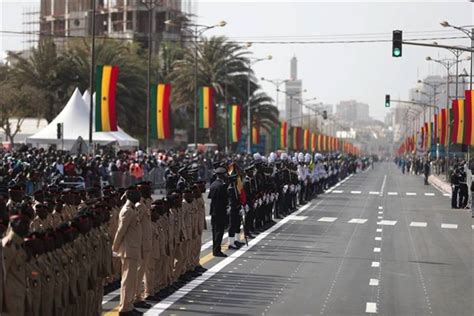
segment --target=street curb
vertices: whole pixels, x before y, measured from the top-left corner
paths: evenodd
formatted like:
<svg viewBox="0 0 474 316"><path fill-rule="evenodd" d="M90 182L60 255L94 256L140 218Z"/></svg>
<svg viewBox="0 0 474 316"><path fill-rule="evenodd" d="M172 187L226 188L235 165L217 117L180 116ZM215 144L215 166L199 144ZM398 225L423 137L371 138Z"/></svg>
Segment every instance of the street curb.
<svg viewBox="0 0 474 316"><path fill-rule="evenodd" d="M428 177L428 181L429 183L440 191L447 194L452 194L452 192L451 185L450 185L437 177L433 175L431 175Z"/></svg>

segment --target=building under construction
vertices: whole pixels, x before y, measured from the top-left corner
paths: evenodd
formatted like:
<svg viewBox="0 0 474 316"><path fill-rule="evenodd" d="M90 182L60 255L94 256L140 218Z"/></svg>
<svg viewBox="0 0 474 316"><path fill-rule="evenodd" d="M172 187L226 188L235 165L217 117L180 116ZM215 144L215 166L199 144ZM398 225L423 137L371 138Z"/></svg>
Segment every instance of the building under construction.
<svg viewBox="0 0 474 316"><path fill-rule="evenodd" d="M151 11L151 28L153 51L156 52L159 41L166 40L180 41L181 28L179 24L166 26L165 21L183 19L183 9L190 9L190 1L184 3L180 0L95 0L96 6L96 36L101 37L107 37L140 42L144 48L148 48L149 16ZM40 13L40 37L52 36L57 44L61 46L67 38L82 37L87 37L91 35L92 25L92 0L41 0Z"/></svg>

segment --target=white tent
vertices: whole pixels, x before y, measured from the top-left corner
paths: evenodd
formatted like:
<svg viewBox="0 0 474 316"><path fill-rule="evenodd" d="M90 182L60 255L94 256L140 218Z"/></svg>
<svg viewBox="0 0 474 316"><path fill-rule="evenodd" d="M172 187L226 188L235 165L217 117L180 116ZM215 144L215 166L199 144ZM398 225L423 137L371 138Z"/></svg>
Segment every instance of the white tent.
<svg viewBox="0 0 474 316"><path fill-rule="evenodd" d="M54 120L47 126L32 136L27 138L27 143L36 146L47 144L57 144L59 148L63 144L57 138L57 123L63 123L64 129L63 133L64 149L69 150L80 136L85 140L89 140L89 111L90 95L87 90L83 97L77 87L67 104ZM112 143L117 143L119 147L123 148L138 147L138 141L126 133L119 127L117 132L93 132L93 140L94 144L104 145Z"/></svg>

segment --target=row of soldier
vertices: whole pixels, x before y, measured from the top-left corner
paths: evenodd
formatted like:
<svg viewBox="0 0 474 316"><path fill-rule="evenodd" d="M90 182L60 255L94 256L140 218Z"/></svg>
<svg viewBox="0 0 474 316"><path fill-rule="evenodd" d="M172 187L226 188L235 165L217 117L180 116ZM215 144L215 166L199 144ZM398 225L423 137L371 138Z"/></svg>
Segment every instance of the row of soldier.
<svg viewBox="0 0 474 316"><path fill-rule="evenodd" d="M169 294L191 278L206 270L199 265L202 232L205 227L205 211L202 193L205 188L204 183L196 183L188 188L183 193L173 192L166 198L152 202L149 183L142 183L134 187L115 191L113 187L105 187L102 194L98 188L91 188L86 191L62 190L52 187L45 192L39 191L34 193L34 201L24 196L24 187L15 186L0 192L0 233L5 236L2 241L3 261L4 268L0 296L4 301L0 303L2 315L100 315L102 311L102 300L105 285L121 279L121 297L119 313L125 315L140 314L134 307L149 307L144 298L157 300Z"/></svg>
<svg viewBox="0 0 474 316"><path fill-rule="evenodd" d="M168 295L188 281L206 271L199 263L202 234L206 227L204 198L205 183L197 181L197 169L180 166L175 172L179 179L173 185L169 185L166 198L152 201L150 184L145 182L125 189L116 189L110 186L102 188L94 187L87 190L71 190L52 187L34 193L34 199L25 196L22 185L14 185L6 192L0 190L0 233L5 236L2 241L4 267L0 297L2 315L100 315L105 286L121 281L119 313L123 315L135 315L140 313L135 309L151 307L146 301L157 301ZM293 159L284 153L278 157L270 155L268 159L257 155L248 166L240 166L235 162L215 161L215 178L210 185L211 215L215 256L226 256L220 249L224 230L229 226L229 249L237 249L243 245L243 237L250 238L273 223L273 218L281 218L296 209L298 203L302 204L311 199L352 170L347 161L334 157L325 161L317 156L312 160L300 155ZM239 234L242 225L244 234Z"/></svg>

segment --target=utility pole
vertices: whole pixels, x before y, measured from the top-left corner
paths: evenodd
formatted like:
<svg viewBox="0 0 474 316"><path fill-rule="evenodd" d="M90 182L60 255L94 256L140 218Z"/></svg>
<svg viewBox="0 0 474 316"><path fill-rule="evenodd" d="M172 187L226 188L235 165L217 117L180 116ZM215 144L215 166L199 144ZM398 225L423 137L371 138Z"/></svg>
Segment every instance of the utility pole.
<svg viewBox="0 0 474 316"><path fill-rule="evenodd" d="M94 78L95 64L95 40L96 8L96 0L91 0L91 9L92 13L91 20L91 61L89 89L90 91L90 98L89 121L89 150L94 151L93 146L93 100L94 82L95 82Z"/></svg>

